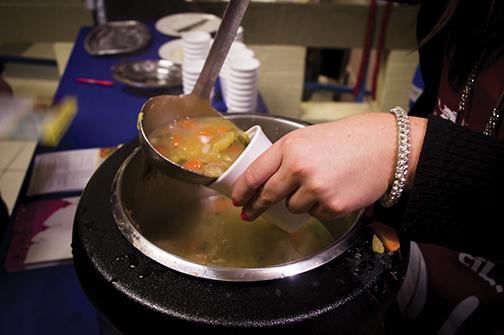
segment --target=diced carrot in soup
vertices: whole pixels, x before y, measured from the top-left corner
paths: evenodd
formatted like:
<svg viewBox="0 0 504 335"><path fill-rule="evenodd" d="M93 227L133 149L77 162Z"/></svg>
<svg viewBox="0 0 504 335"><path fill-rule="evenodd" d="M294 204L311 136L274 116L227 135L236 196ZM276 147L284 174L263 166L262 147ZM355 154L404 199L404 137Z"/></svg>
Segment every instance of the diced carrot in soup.
<svg viewBox="0 0 504 335"><path fill-rule="evenodd" d="M208 127L207 127L200 129L198 132L199 135L206 136L214 136L216 134L216 130L214 128Z"/></svg>
<svg viewBox="0 0 504 335"><path fill-rule="evenodd" d="M201 170L202 166L202 162L197 160L190 160L186 162L182 165L187 169L188 169L192 171L197 171Z"/></svg>

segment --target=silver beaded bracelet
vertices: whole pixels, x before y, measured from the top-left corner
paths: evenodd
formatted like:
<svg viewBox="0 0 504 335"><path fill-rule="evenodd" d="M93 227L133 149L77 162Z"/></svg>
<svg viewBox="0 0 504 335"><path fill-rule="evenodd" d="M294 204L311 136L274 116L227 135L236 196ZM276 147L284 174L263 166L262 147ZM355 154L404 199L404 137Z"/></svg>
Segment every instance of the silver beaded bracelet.
<svg viewBox="0 0 504 335"><path fill-rule="evenodd" d="M410 124L407 112L400 107L395 107L391 109L391 113L395 115L398 131L398 146L396 167L393 181L390 190L383 195L380 199L380 203L385 207L390 207L397 203L404 189L406 183L408 171L408 166L410 151L410 143L411 139L410 132Z"/></svg>

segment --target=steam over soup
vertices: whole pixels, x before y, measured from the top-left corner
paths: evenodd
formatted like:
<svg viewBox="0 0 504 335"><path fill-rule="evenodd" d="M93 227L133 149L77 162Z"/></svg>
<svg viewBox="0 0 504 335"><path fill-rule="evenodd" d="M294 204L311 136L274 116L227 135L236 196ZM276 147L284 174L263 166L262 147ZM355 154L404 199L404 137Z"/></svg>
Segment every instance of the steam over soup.
<svg viewBox="0 0 504 335"><path fill-rule="evenodd" d="M231 122L223 118L217 117L208 117L190 118L186 117L174 121L168 125L157 129L153 131L149 139L158 152L173 162L183 167L196 173L211 177L219 177L227 170L243 151L249 140L247 134L238 128Z"/></svg>

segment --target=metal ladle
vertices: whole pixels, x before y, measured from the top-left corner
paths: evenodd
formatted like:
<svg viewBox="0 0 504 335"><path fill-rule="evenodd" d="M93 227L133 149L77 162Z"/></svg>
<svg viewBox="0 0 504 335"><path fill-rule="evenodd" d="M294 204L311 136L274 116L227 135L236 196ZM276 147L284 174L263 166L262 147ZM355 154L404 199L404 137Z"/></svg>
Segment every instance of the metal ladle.
<svg viewBox="0 0 504 335"><path fill-rule="evenodd" d="M138 126L140 141L147 158L153 162L161 171L177 179L197 184L208 185L217 179L193 172L173 162L156 150L149 140L149 136L154 130L166 125L177 119L187 117L222 117L222 115L213 109L209 101L209 96L239 27L250 0L230 0L207 58L195 86L190 94L177 96L167 95L156 96L151 98L144 104L138 117Z"/></svg>

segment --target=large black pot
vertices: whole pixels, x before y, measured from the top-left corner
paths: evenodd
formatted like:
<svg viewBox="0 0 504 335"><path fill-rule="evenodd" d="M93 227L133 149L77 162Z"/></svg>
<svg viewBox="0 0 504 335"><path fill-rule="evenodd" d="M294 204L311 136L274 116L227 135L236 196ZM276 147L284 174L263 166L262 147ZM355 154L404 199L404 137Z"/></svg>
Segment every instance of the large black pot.
<svg viewBox="0 0 504 335"><path fill-rule="evenodd" d="M75 265L82 286L99 313L123 334L141 334L166 333L176 329L205 333L265 333L359 334L370 330L378 324L387 308L393 300L401 282L406 264L402 252L376 254L371 247L372 232L356 223L338 243L335 256L327 259L318 266L295 275L279 279L248 281L224 281L201 278L200 274L190 275L167 267L147 256L134 240L126 238L127 232L118 228L111 203L117 199L117 187L113 187L114 179L138 145L138 141L132 141L120 149L104 162L89 182L82 196L76 215L73 234L73 249ZM237 116L239 125L246 128L252 123L262 123L266 134L271 138L277 138L283 134L277 126L270 126L279 120L294 122L279 118L246 116ZM143 160L140 153L135 160ZM149 170L149 165L144 162L145 168Z"/></svg>

